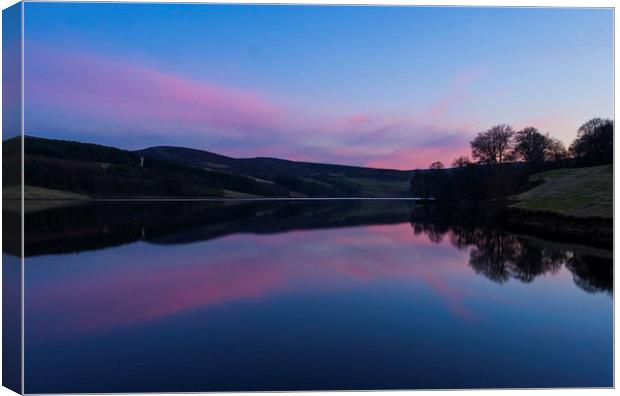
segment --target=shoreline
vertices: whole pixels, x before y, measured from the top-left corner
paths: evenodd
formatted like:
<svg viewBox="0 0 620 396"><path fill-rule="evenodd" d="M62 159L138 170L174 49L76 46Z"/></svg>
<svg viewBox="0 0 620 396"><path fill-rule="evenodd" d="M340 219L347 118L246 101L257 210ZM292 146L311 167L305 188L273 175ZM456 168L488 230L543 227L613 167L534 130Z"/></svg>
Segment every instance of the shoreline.
<svg viewBox="0 0 620 396"><path fill-rule="evenodd" d="M570 241L607 248L613 248L613 218L603 218L571 217L550 212L538 211L512 207L507 205L493 216L502 216L497 220L509 230L517 232L521 231L548 239ZM51 204L58 203L72 204L101 203L141 203L192 202L196 203L205 202L318 202L341 201L384 201L409 202L423 204L435 204L439 202L433 198L397 197L237 197L124 197L81 197L52 197L48 198L38 197L26 197L22 199L25 205L32 204L39 205L47 203ZM2 200L8 203L5 208L9 210L14 209L10 203L17 203L22 201L19 197L10 197ZM480 217L486 216L483 212Z"/></svg>
<svg viewBox="0 0 620 396"><path fill-rule="evenodd" d="M598 218L594 217L586 218L571 217L547 212L540 212L508 207L504 217L504 221L508 229L519 231L524 231L530 234L537 235L548 239L563 240L569 242L578 242L608 248L613 248L613 218Z"/></svg>
<svg viewBox="0 0 620 396"><path fill-rule="evenodd" d="M352 200L350 201L369 200L396 201L436 202L434 198L381 197L256 197L238 198L216 197L198 197L194 198L172 197L160 197L118 198L104 198L84 197L82 198L25 198L24 201L60 201L93 202L168 202L198 202L221 201L318 201ZM16 201L20 201L20 198L10 198L4 200Z"/></svg>

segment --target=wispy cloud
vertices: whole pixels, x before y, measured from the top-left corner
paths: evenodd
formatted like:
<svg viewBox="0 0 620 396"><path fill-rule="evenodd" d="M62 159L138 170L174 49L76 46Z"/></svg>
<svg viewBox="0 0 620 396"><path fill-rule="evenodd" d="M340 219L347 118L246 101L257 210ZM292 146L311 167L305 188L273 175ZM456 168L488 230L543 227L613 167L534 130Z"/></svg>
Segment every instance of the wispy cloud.
<svg viewBox="0 0 620 396"><path fill-rule="evenodd" d="M449 156L462 154L477 122L472 116L466 120L453 117L453 113L469 101L469 88L485 73L479 69L468 69L456 75L446 91L423 107L405 114L355 113L340 116L308 115L301 109L289 108L267 93L195 80L125 61L90 53L64 51L61 56L49 46L32 43L28 47L28 68L26 72L27 114L27 132L35 134L39 131L62 130L65 136L75 132L82 139L92 136L95 142L115 136L125 140L151 142L162 144L192 145L233 156L273 156L297 160L409 169L426 166L434 160L450 161Z"/></svg>
<svg viewBox="0 0 620 396"><path fill-rule="evenodd" d="M229 133L250 128L264 128L274 125L282 115L281 109L257 92L216 85L184 78L152 69L92 54L78 53L64 53L60 57L50 49L37 46L29 46L28 56L31 64L42 65L29 67L26 80L26 88L30 103L66 112L73 111L88 115L98 120L112 119L140 129L146 124L155 129L165 129L165 133L172 134L179 130L200 129L207 126L220 128Z"/></svg>

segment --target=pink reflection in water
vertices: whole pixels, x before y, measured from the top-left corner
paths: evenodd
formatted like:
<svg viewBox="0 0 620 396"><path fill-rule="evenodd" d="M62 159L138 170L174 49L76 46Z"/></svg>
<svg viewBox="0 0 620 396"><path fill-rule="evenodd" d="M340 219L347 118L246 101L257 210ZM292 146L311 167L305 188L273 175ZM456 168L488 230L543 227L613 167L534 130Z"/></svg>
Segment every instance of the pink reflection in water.
<svg viewBox="0 0 620 396"><path fill-rule="evenodd" d="M476 318L464 302L472 293L461 281L460 276L471 271L467 266L468 251L458 251L445 242L433 245L424 235L415 236L409 224L312 231L299 231L266 236L238 235L191 245L154 246L142 243L115 248L109 262L93 259L105 250L74 255L28 258L28 271L63 272L63 266L78 264L82 266L79 273L68 271L52 281L37 280L35 276L27 284L27 308L30 330L45 329L45 336L61 336L83 331L103 330L161 318L186 311L238 301L254 300L283 294L324 293L368 287L379 281L409 282L413 298L422 285L441 298L450 312L462 318Z"/></svg>

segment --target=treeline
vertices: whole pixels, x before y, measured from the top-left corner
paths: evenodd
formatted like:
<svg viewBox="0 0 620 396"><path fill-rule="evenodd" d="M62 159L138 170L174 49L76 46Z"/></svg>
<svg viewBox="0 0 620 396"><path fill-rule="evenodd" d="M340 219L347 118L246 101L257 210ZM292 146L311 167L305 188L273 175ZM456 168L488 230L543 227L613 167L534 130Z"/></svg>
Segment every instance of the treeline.
<svg viewBox="0 0 620 396"><path fill-rule="evenodd" d="M561 141L540 132L536 127L529 127L516 131L510 126L502 123L478 134L470 143L472 160L466 155L455 158L450 169L444 169L444 164L439 161L433 162L427 170L415 170L409 187L416 196L427 198L431 197L448 202L480 201L507 197L530 187L527 182L530 175L548 170L569 167L582 167L609 164L613 162L613 120L594 118L585 123L578 129L576 138L567 150Z"/></svg>

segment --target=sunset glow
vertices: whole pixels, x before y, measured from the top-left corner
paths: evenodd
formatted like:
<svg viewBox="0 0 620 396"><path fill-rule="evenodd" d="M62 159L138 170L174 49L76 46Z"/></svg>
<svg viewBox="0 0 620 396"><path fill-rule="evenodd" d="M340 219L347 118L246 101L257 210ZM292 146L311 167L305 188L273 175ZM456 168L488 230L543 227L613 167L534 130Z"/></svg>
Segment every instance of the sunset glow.
<svg viewBox="0 0 620 396"><path fill-rule="evenodd" d="M177 145L197 148L235 157L267 156L298 160L402 169L425 167L437 159L449 164L452 159L469 151L469 142L476 133L498 123L509 123L516 127L534 125L569 144L581 123L594 116L612 116L612 11L600 9L503 9L396 7L345 7L100 4L26 4L25 58L26 134L99 143L135 150L154 145Z"/></svg>

